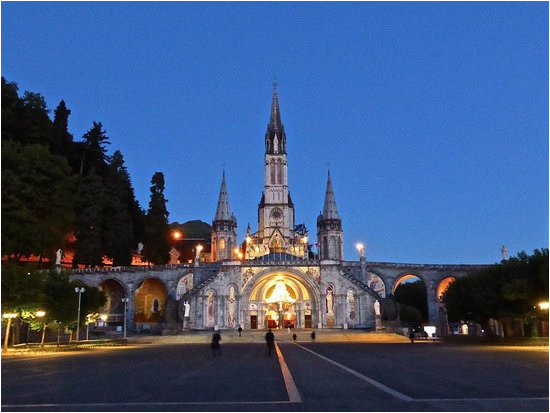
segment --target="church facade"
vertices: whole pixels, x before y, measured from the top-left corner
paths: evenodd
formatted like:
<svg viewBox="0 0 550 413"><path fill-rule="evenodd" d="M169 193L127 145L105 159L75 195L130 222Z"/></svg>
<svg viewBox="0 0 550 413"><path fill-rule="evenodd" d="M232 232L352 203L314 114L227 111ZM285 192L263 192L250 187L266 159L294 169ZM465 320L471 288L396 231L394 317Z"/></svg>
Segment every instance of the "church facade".
<svg viewBox="0 0 550 413"><path fill-rule="evenodd" d="M370 262L363 256L357 261L345 261L343 254L344 235L330 173L327 177L323 209L317 220L317 249L311 251L307 230L302 226L295 224L295 208L289 191L286 135L280 112L276 84L273 91L270 117L264 141L264 186L258 207L257 229L253 231L248 226L245 239L240 242L237 237L237 220L231 210L224 171L212 228L211 258L206 262L196 259L194 264L169 265L160 267L117 269L101 272L75 270L72 276L89 285L99 286L109 298L104 310L113 324L123 316L120 297L129 297L127 318L130 328L137 330L156 329L234 329L240 326L246 329L281 328L348 328L381 329L397 319L397 309L392 295L399 284L412 278L420 278L427 289L429 320L443 336L448 331L446 312L440 297L452 281L482 267L475 265L431 265Z"/></svg>

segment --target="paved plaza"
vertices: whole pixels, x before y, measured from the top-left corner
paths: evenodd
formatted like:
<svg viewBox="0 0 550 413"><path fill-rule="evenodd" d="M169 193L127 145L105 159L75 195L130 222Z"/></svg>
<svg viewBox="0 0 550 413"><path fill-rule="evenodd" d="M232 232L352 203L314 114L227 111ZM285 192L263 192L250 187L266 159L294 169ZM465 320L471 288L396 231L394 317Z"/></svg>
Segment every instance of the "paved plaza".
<svg viewBox="0 0 550 413"><path fill-rule="evenodd" d="M213 357L208 344L145 344L68 354L2 358L2 411L548 411L548 347L456 346L437 343L319 343L278 341L275 354L269 357L264 343L227 343L222 340L221 357Z"/></svg>

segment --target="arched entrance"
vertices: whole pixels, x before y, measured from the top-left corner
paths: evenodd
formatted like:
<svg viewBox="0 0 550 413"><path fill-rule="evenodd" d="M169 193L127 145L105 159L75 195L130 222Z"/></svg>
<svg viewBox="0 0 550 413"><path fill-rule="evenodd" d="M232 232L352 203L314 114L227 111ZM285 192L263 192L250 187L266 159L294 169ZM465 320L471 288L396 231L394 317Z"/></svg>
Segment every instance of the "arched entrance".
<svg viewBox="0 0 550 413"><path fill-rule="evenodd" d="M248 305L245 311L245 325L249 328L270 328L274 329L293 328L310 328L317 323L318 303L317 295L313 293L313 287L301 276L291 272L283 270L261 276L249 289L245 289L245 297L249 290Z"/></svg>
<svg viewBox="0 0 550 413"><path fill-rule="evenodd" d="M99 290L103 292L106 298L105 305L99 309L99 313L106 316L104 323L108 326L115 326L122 325L124 320L124 305L121 300L126 297L125 296L124 288L120 282L114 279L107 279L100 283Z"/></svg>
<svg viewBox="0 0 550 413"><path fill-rule="evenodd" d="M449 276L444 278L439 282L436 293L436 298L440 301L444 300L443 299L444 295L449 287L456 279L455 277Z"/></svg>
<svg viewBox="0 0 550 413"><path fill-rule="evenodd" d="M422 278L414 274L409 273L403 275L396 280L392 289L394 297L399 304L399 315L401 320L409 323L414 326L418 326L428 321L429 318L428 309L427 290L426 285Z"/></svg>
<svg viewBox="0 0 550 413"><path fill-rule="evenodd" d="M135 308L134 321L137 330L150 330L160 328L165 316L167 300L168 296L166 287L161 281L155 278L145 278L142 282L139 288L136 289L135 296Z"/></svg>

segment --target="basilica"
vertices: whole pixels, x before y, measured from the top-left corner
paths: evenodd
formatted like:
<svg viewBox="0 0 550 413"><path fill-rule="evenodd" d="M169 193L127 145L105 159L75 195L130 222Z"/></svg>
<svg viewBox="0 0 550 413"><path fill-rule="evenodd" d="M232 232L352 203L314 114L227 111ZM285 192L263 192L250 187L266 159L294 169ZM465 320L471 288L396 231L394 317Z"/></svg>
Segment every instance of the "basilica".
<svg viewBox="0 0 550 413"><path fill-rule="evenodd" d="M100 272L76 270L72 276L86 284L100 287L108 298L104 309L107 324L119 324L124 316L130 329L138 331L157 329L177 331L191 329L235 329L240 326L245 329L286 328L324 328L385 330L398 325L399 317L393 294L398 285L412 279L421 279L427 291L429 320L442 336L448 332L446 310L441 298L447 287L456 279L480 268L475 265L441 265L394 263L367 261L361 248L359 261L344 260L342 218L339 214L331 177L328 173L322 213L317 217L316 247L312 251L305 226L295 224L295 207L289 192L286 134L280 111L276 83L273 90L270 116L264 139L264 186L258 206L258 223L254 231L248 226L244 241L237 238L237 220L231 209L224 171L212 226L210 259L201 259L198 247L195 263L139 268L121 268ZM127 305L122 309L120 300L128 297Z"/></svg>

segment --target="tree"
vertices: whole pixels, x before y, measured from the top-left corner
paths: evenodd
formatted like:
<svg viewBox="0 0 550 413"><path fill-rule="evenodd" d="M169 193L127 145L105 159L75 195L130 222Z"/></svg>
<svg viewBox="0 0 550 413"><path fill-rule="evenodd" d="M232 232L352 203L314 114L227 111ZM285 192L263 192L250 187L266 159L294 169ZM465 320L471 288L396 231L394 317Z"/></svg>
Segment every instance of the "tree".
<svg viewBox="0 0 550 413"><path fill-rule="evenodd" d="M512 258L503 262L458 279L450 285L444 296L444 301L448 310L449 319L453 321L462 320L472 320L486 326L489 319L514 320L524 321L528 317L532 315L533 309L540 301L548 301L548 249L537 250L530 256L523 252ZM485 331L491 331L487 327Z"/></svg>
<svg viewBox="0 0 550 413"><path fill-rule="evenodd" d="M155 264L166 264L170 258L170 245L168 219L168 213L164 196L165 183L163 174L157 171L153 176L151 182L151 197L148 210L145 221L145 244L142 252L144 257L149 261Z"/></svg>
<svg viewBox="0 0 550 413"><path fill-rule="evenodd" d="M124 165L124 160L120 151L115 151L106 170L105 183L105 198L103 228L102 234L103 240L103 246L105 255L113 259L113 265L117 266L122 265L130 265L132 261L132 251L134 244L133 224L130 213L130 200L133 194L128 173Z"/></svg>
<svg viewBox="0 0 550 413"><path fill-rule="evenodd" d="M102 130L102 123L93 121L93 127L84 135L83 148L81 156L80 175L82 175L87 171L93 168L102 176L106 165L107 153L105 146L109 144L108 139L104 130Z"/></svg>
<svg viewBox="0 0 550 413"><path fill-rule="evenodd" d="M85 176L81 177L77 191L76 212L77 210L76 225L76 233L75 254L73 260L73 266L80 264L87 266L93 266L102 265L102 236L101 232L102 228L104 202L104 191L101 179L93 169Z"/></svg>
<svg viewBox="0 0 550 413"><path fill-rule="evenodd" d="M44 284L44 280L40 273L29 267L21 267L14 263L2 263L2 273L1 304L2 312L15 312L19 314L23 312L34 312L40 308L44 300L44 295L43 290Z"/></svg>
<svg viewBox="0 0 550 413"><path fill-rule="evenodd" d="M24 145L10 141L3 141L2 149L2 255L14 255L16 259L33 254L51 257L57 249L63 246L64 237L73 225L74 218L73 214L75 179L70 176L70 170L65 158L52 155L45 146L36 144Z"/></svg>
<svg viewBox="0 0 550 413"><path fill-rule="evenodd" d="M406 317L406 321L421 323L420 322L428 320L427 295L425 285L423 281L417 281L410 283L403 283L399 285L395 291L395 300L400 303L400 309L403 305L407 306L407 310L400 311L400 318ZM418 314L412 310L414 309L418 310Z"/></svg>

